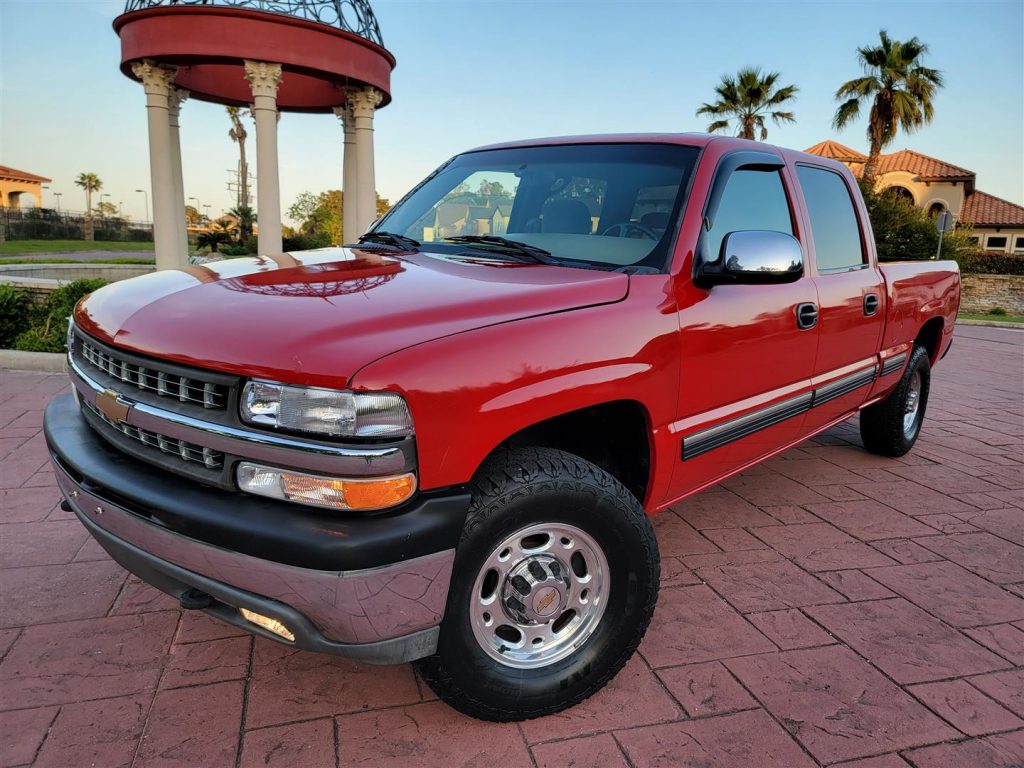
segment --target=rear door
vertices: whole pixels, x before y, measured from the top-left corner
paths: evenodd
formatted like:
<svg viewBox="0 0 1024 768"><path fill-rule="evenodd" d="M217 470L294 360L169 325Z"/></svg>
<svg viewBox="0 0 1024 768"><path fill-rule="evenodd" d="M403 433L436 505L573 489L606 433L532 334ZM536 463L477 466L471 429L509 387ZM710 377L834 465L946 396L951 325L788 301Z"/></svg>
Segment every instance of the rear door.
<svg viewBox="0 0 1024 768"><path fill-rule="evenodd" d="M797 164L796 169L807 219L808 243L814 262L814 281L819 303L818 346L814 369L814 402L807 418L808 431L817 429L856 409L864 402L877 373L876 367L884 323L886 294L881 273L870 261L868 242L869 230L855 203L851 179L835 170L808 164Z"/></svg>

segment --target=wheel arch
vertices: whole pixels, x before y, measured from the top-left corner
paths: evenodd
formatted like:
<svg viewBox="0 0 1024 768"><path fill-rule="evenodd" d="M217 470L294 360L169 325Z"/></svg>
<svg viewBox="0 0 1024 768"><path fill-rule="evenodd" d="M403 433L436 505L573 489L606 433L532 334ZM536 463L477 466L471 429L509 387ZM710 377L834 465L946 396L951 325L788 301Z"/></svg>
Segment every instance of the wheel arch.
<svg viewBox="0 0 1024 768"><path fill-rule="evenodd" d="M597 403L545 418L521 428L500 441L483 459L477 469L486 465L491 457L503 450L522 447L543 447L559 449L580 457L602 468L618 480L643 504L651 488L654 454L651 419L648 409L638 400L621 399Z"/></svg>
<svg viewBox="0 0 1024 768"><path fill-rule="evenodd" d="M933 365L938 361L938 357L941 345L944 322L943 318L938 316L928 319L922 326L915 339L914 344L923 346L927 350L929 357L929 361Z"/></svg>

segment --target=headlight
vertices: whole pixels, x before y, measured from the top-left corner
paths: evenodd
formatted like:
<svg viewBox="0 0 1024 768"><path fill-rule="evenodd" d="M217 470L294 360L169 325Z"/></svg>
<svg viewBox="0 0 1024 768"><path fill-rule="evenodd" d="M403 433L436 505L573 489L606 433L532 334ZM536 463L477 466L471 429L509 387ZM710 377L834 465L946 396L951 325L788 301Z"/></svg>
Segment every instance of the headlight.
<svg viewBox="0 0 1024 768"><path fill-rule="evenodd" d="M243 390L240 409L242 419L251 424L338 437L399 437L412 434L413 428L411 416L405 400L396 393L361 393L321 388L292 386L271 382L254 380L247 383Z"/></svg>
<svg viewBox="0 0 1024 768"><path fill-rule="evenodd" d="M396 506L411 497L416 489L416 478L412 473L382 478L348 479L318 475L241 461L237 469L237 478L239 489L250 493L298 503L344 510L370 511Z"/></svg>

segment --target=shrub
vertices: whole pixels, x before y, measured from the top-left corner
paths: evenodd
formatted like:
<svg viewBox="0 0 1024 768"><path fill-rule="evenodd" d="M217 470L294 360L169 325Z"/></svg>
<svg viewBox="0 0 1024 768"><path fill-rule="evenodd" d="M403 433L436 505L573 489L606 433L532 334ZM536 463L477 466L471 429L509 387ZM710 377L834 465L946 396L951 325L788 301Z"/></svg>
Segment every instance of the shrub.
<svg viewBox="0 0 1024 768"><path fill-rule="evenodd" d="M59 288L50 294L44 307L30 314L31 327L19 334L15 341L15 348L24 351L63 352L68 326L68 318L81 298L106 284L106 281L99 279L80 279Z"/></svg>
<svg viewBox="0 0 1024 768"><path fill-rule="evenodd" d="M935 221L931 215L904 198L887 191L877 192L862 183L861 188L875 237L877 254L880 261L920 260L933 260L937 252L939 235L935 227ZM944 236L941 257L946 259L971 261L981 249L971 241L971 228L960 228Z"/></svg>
<svg viewBox="0 0 1024 768"><path fill-rule="evenodd" d="M60 353L65 349L64 339L58 335L51 333L44 328L32 327L20 334L16 339L14 348L23 351Z"/></svg>
<svg viewBox="0 0 1024 768"><path fill-rule="evenodd" d="M327 247L331 245L331 241L330 234L326 232L322 232L314 234L300 234L283 238L283 250L287 252L294 251L302 251Z"/></svg>
<svg viewBox="0 0 1024 768"><path fill-rule="evenodd" d="M240 257L250 255L244 244L228 244L220 246L219 252L222 256L229 257Z"/></svg>
<svg viewBox="0 0 1024 768"><path fill-rule="evenodd" d="M1024 256L1011 254L988 252L975 249L975 251L952 256L958 263L963 274L985 274L1024 275Z"/></svg>
<svg viewBox="0 0 1024 768"><path fill-rule="evenodd" d="M128 230L128 239L133 242L152 242L153 238L152 230L146 229L132 228Z"/></svg>
<svg viewBox="0 0 1024 768"><path fill-rule="evenodd" d="M19 334L23 332L28 328L30 320L28 299L24 292L9 285L0 285L0 348L9 348Z"/></svg>
<svg viewBox="0 0 1024 768"><path fill-rule="evenodd" d="M997 306L991 308L988 312L988 314L996 316L1005 316L1008 314L1006 310L1007 309Z"/></svg>

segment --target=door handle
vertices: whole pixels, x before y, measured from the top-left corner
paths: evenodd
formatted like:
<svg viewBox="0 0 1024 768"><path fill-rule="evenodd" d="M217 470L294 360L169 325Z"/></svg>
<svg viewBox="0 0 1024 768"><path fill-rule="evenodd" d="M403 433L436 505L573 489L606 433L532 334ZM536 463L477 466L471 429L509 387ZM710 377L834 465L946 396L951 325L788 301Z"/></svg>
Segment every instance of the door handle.
<svg viewBox="0 0 1024 768"><path fill-rule="evenodd" d="M808 302L796 305L796 320L798 328L802 330L811 328L816 325L818 318L818 308L816 304Z"/></svg>
<svg viewBox="0 0 1024 768"><path fill-rule="evenodd" d="M863 296L863 311L865 316L871 316L877 313L880 303L878 294L870 293Z"/></svg>

